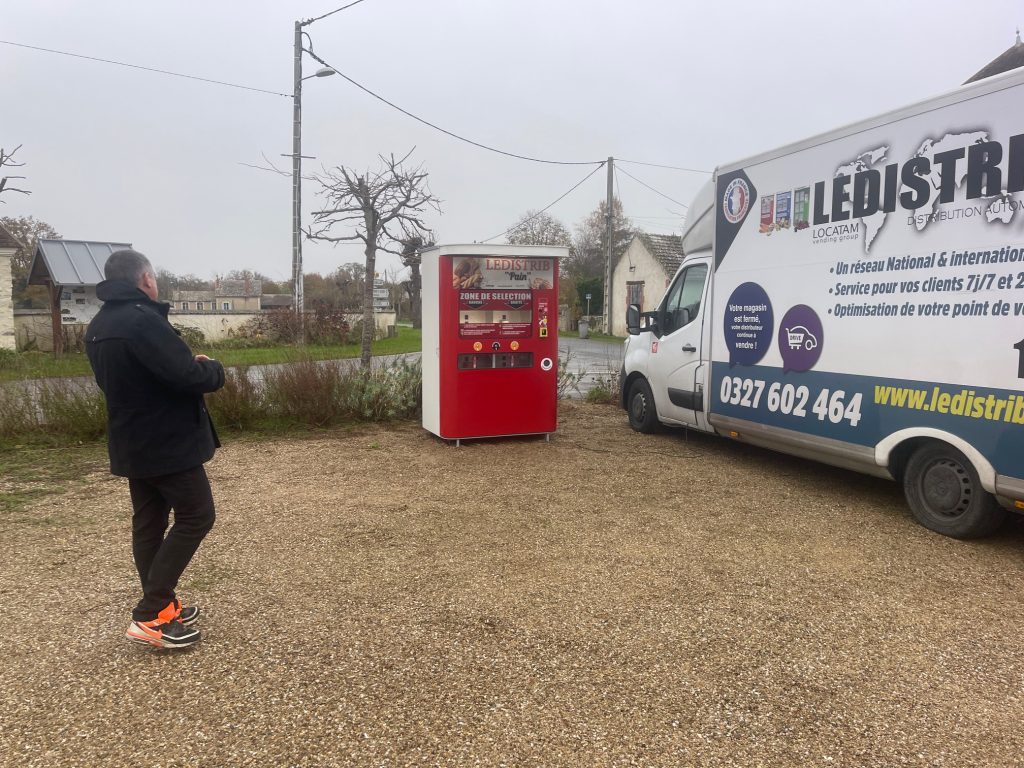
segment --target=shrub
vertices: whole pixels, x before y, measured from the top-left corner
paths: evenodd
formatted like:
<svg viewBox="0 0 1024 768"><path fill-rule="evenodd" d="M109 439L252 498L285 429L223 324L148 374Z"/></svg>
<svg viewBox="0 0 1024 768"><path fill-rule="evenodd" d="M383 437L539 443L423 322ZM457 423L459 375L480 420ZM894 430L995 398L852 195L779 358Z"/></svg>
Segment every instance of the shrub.
<svg viewBox="0 0 1024 768"><path fill-rule="evenodd" d="M317 362L309 359L268 369L265 378L266 393L272 412L288 422L316 426L327 426L340 420L341 412L339 406L341 401L342 375L341 366L335 361Z"/></svg>
<svg viewBox="0 0 1024 768"><path fill-rule="evenodd" d="M304 359L296 362L264 368L262 378L245 368L226 370L224 387L206 398L211 414L219 427L239 431L263 427L279 427L283 425L324 427L357 420L366 421L411 418L419 414L422 385L421 363L401 360L365 371L354 361L316 361ZM73 379L53 379L0 385L0 436L9 437L41 432L82 441L96 439L104 435L106 418L103 395L92 382Z"/></svg>
<svg viewBox="0 0 1024 768"><path fill-rule="evenodd" d="M106 410L102 394L92 382L70 379L51 379L31 382L19 382L0 386L0 435L11 437L40 431L81 441L95 440L104 435L106 426Z"/></svg>
<svg viewBox="0 0 1024 768"><path fill-rule="evenodd" d="M352 335L352 328L344 313L339 310L324 308L318 308L312 313L306 313L305 324L305 339L307 343L326 345L342 345L350 343L360 337Z"/></svg>
<svg viewBox="0 0 1024 768"><path fill-rule="evenodd" d="M267 346L284 343L295 343L300 337L300 325L297 317L291 311L273 311L256 316L238 328L229 331L229 345L239 347L252 347Z"/></svg>
<svg viewBox="0 0 1024 768"><path fill-rule="evenodd" d="M619 400L619 384L620 373L616 371L606 376L595 376L595 382L592 388L587 391L585 401L589 403L610 404L618 404Z"/></svg>
<svg viewBox="0 0 1024 768"><path fill-rule="evenodd" d="M217 425L236 430L244 430L254 427L267 418L267 405L265 389L262 380L255 380L250 376L248 366L235 369L226 369L224 388L207 396L207 405Z"/></svg>
<svg viewBox="0 0 1024 768"><path fill-rule="evenodd" d="M189 347L193 349L206 346L206 340L204 332L197 328L175 324L172 324Z"/></svg>
<svg viewBox="0 0 1024 768"><path fill-rule="evenodd" d="M572 373L569 369L569 364L573 358L573 353L570 351L566 351L565 357L559 356L556 383L556 389L557 399L564 399L570 396L570 391L574 391L579 394L579 387L580 381L588 374L584 371L577 373Z"/></svg>
<svg viewBox="0 0 1024 768"><path fill-rule="evenodd" d="M38 412L29 389L19 383L0 385L0 436L10 437L30 432L38 426Z"/></svg>
<svg viewBox="0 0 1024 768"><path fill-rule="evenodd" d="M61 330L61 334L63 338L63 350L67 353L83 353L85 350L85 333L87 326L83 325L64 325Z"/></svg>
<svg viewBox="0 0 1024 768"><path fill-rule="evenodd" d="M106 422L106 410L103 395L93 383L72 379L52 379L39 382L36 388L37 405L42 425L49 432L67 436L80 440L94 440L105 434Z"/></svg>
<svg viewBox="0 0 1024 768"><path fill-rule="evenodd" d="M253 318L240 327L229 332L229 339L223 346L238 348L258 347L279 344L305 343L321 345L344 345L359 340L358 329L354 332L343 311L330 308L320 307L311 312L306 312L301 319L291 311L276 311L265 313Z"/></svg>
<svg viewBox="0 0 1024 768"><path fill-rule="evenodd" d="M13 350L5 348L0 348L0 369L12 369L16 367L18 363L18 354Z"/></svg>
<svg viewBox="0 0 1024 768"><path fill-rule="evenodd" d="M372 368L367 371L353 368L345 381L345 408L352 418L368 421L375 421L414 417L420 413L422 386L422 368L420 362L410 363L401 358L387 366Z"/></svg>

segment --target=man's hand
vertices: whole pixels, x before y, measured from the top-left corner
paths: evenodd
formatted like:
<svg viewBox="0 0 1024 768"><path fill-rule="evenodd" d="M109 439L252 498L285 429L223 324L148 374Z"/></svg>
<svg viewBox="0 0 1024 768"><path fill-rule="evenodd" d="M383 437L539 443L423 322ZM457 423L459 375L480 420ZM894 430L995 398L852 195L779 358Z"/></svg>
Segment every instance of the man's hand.
<svg viewBox="0 0 1024 768"><path fill-rule="evenodd" d="M211 361L209 360L213 359L203 354L198 354L194 356L194 360L198 362L207 361Z"/></svg>

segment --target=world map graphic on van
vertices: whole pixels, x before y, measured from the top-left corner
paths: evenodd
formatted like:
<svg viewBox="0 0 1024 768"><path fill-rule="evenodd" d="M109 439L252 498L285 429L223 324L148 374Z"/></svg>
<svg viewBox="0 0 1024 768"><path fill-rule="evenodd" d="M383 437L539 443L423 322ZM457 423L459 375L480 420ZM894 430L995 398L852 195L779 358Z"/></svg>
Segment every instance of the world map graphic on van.
<svg viewBox="0 0 1024 768"><path fill-rule="evenodd" d="M956 133L948 133L937 139L925 139L912 158L927 158L931 172L923 177L935 190L939 188L941 180L939 164L935 162L935 155L952 150L965 149L972 145L989 140L987 132L978 130ZM838 166L833 177L852 176L859 172L873 169L883 174L885 165L889 162L889 146L880 146L862 153L855 158ZM991 201L985 212L988 222L1008 224L1013 220L1015 206L1010 204L1014 196L1005 193L984 198ZM869 253L873 243L887 221L888 213L881 211L859 219L862 225L864 253ZM917 231L924 231L932 222L940 206L939 195L932 195L924 208L916 212L914 226ZM955 188L960 189L967 174L967 164L961 163L956 167ZM902 185L899 192L906 190Z"/></svg>

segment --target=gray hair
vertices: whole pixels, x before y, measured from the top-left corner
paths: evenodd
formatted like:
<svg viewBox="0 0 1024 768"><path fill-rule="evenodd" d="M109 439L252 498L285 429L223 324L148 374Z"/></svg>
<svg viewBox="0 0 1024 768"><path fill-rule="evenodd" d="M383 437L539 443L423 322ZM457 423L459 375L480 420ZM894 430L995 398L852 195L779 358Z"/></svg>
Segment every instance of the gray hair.
<svg viewBox="0 0 1024 768"><path fill-rule="evenodd" d="M109 256L104 268L106 280L118 280L137 285L145 274L154 271L150 262L143 254L131 249L125 249L114 252Z"/></svg>

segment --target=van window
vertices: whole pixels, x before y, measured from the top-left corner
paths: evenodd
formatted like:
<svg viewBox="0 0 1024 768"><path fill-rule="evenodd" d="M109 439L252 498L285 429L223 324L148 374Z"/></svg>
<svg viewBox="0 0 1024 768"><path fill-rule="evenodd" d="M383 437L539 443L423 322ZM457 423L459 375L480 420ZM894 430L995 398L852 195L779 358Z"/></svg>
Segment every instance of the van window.
<svg viewBox="0 0 1024 768"><path fill-rule="evenodd" d="M699 264L688 268L681 272L667 294L663 314L663 322L662 333L667 334L674 332L695 319L699 311L708 269L707 264ZM684 314L683 309L689 311Z"/></svg>

